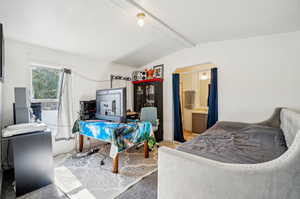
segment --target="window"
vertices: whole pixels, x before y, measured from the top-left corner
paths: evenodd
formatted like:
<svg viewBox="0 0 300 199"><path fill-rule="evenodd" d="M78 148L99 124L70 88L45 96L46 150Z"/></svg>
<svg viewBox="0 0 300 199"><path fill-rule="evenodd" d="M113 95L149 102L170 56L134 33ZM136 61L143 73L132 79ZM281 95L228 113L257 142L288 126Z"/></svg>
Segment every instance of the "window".
<svg viewBox="0 0 300 199"><path fill-rule="evenodd" d="M41 116L41 121L48 125L51 130L53 135L55 136L57 129L58 105L59 100L58 100L60 85L61 76L62 72L60 69L53 68L40 66L31 66L31 101L37 104L40 104L41 108L41 112L39 113Z"/></svg>
<svg viewBox="0 0 300 199"><path fill-rule="evenodd" d="M35 101L56 101L58 98L59 84L61 72L61 70L57 69L42 67L33 67L32 70L32 99Z"/></svg>

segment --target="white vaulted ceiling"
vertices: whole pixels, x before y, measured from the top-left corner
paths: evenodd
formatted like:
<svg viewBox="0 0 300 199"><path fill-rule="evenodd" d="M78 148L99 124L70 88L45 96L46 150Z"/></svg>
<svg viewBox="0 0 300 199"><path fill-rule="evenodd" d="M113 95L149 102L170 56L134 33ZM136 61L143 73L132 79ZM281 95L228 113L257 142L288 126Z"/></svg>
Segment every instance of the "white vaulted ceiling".
<svg viewBox="0 0 300 199"><path fill-rule="evenodd" d="M83 55L94 58L134 66L141 66L154 60L183 48L191 46L186 44L170 31L164 28L154 20L148 17L145 26L141 28L137 26L135 15L138 10L126 0L0 0L0 22L4 24L6 37L50 48ZM128 0L135 2L193 43L198 44L223 40L244 38L254 36L300 30L300 0L228 0L224 1L212 0Z"/></svg>
<svg viewBox="0 0 300 199"><path fill-rule="evenodd" d="M156 13L160 18L175 29L179 31L188 38L199 44L214 41L245 38L248 37L261 35L278 33L295 31L300 29L300 0L183 0L174 0L170 1L166 0L143 0L141 4L151 12Z"/></svg>

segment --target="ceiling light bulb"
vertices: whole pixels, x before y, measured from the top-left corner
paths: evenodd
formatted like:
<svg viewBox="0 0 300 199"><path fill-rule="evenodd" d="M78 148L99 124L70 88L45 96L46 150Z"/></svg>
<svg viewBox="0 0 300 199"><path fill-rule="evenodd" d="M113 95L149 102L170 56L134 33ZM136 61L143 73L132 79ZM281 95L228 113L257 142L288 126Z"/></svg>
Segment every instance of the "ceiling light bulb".
<svg viewBox="0 0 300 199"><path fill-rule="evenodd" d="M137 23L141 28L143 26L145 22L144 23L144 19L146 15L143 13L138 13L137 16L137 20L138 18Z"/></svg>
<svg viewBox="0 0 300 199"><path fill-rule="evenodd" d="M137 22L138 25L142 27L144 24L144 20L142 19L138 19Z"/></svg>
<svg viewBox="0 0 300 199"><path fill-rule="evenodd" d="M208 80L208 77L206 73L202 73L200 77L200 80Z"/></svg>

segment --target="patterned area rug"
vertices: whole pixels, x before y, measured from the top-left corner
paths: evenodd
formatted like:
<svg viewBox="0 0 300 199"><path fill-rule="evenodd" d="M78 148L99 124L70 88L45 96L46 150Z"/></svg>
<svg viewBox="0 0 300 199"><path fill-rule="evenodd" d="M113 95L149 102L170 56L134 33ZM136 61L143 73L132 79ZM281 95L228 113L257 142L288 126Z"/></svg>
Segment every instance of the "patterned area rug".
<svg viewBox="0 0 300 199"><path fill-rule="evenodd" d="M126 152L120 154L119 174L114 174L111 172L112 166L112 159L107 157L104 161L105 165L99 165L104 156L100 154L108 154L110 146L101 147L100 152L83 158L78 158L73 154L67 154L59 156L55 158L55 185L50 185L25 195L17 199L20 199L87 199L96 199L103 198L108 199L112 198L127 199L137 196L141 196L145 199L151 199L156 197L157 191L157 149L155 149L150 153L150 157L146 160L144 157L143 147L137 148L132 148ZM180 143L172 142L161 142L159 146L166 146L174 149Z"/></svg>
<svg viewBox="0 0 300 199"><path fill-rule="evenodd" d="M112 159L107 157L104 161L104 165L99 164L104 157L102 154L108 155L110 145L105 146L107 147L102 147L100 152L83 158L76 158L70 155L56 160L55 177L55 181L57 186L72 199L87 198L108 198L114 198L144 177L145 176L150 174L157 169L157 149L150 153L150 158L144 159L143 146L138 149L132 148L126 152L120 154L119 167L119 174L112 174Z"/></svg>
<svg viewBox="0 0 300 199"><path fill-rule="evenodd" d="M157 199L158 197L157 189L158 187L158 171L156 171L149 175L147 176L127 190L118 196L116 199Z"/></svg>
<svg viewBox="0 0 300 199"><path fill-rule="evenodd" d="M21 197L22 199L45 198L57 198L86 199L84 198L94 199L103 198L108 199L116 197L143 178L157 170L157 148L150 152L150 157L146 159L144 157L143 146L137 149L133 147L126 152L120 154L119 167L119 174L114 174L111 172L112 168L112 159L103 155L102 154L108 155L109 151L110 145L101 146L100 152L89 156L79 158L74 154L67 154L59 156L55 158L55 182L56 186L52 185L46 187ZM104 165L99 164L104 158Z"/></svg>

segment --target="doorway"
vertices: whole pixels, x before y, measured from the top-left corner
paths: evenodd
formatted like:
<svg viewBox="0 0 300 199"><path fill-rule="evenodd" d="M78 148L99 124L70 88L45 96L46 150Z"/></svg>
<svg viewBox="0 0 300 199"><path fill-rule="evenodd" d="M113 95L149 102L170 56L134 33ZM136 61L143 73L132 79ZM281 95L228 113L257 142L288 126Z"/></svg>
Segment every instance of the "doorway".
<svg viewBox="0 0 300 199"><path fill-rule="evenodd" d="M182 122L184 137L185 140L188 141L192 139L202 133L207 129L208 109L208 100L211 78L211 69L215 66L212 64L203 64L203 65L181 68L175 71L180 74L180 96L182 115Z"/></svg>

